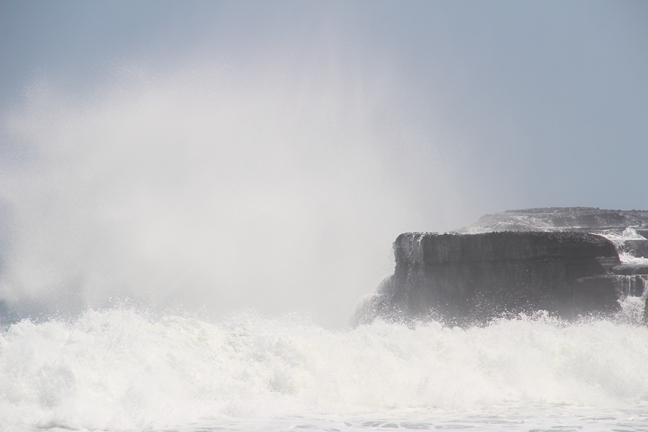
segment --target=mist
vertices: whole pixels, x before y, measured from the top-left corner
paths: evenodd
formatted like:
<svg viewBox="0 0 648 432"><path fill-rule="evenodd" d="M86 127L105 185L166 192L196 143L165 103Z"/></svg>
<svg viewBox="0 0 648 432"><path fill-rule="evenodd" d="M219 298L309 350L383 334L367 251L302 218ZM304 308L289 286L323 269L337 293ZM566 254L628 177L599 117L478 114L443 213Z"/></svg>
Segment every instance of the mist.
<svg viewBox="0 0 648 432"><path fill-rule="evenodd" d="M10 204L11 244L3 280L3 294L10 303L26 295L36 299L52 293L64 294L56 306L102 305L112 297L141 297L154 303L179 302L187 307L204 306L217 313L240 307L254 307L264 312L279 313L303 309L334 322L348 316L357 299L389 272L388 259L390 241L411 221L420 217L414 204L382 168L384 156L375 150L385 138L373 133L377 111L389 96L354 94L352 83L337 82L325 73L308 73L309 80L280 71L271 78L221 73L212 66L192 67L168 76L152 76L144 71L126 71L117 84L88 101L63 102L66 97L47 87L33 88L25 109L8 118L6 128L15 140L26 143L25 160L3 173L3 196Z"/></svg>
<svg viewBox="0 0 648 432"><path fill-rule="evenodd" d="M526 8L512 3L364 3L198 3L191 9L172 2L124 4L66 2L29 8L10 1L2 6L13 21L3 29L3 93L0 156L0 303L21 316L77 313L88 307L99 308L128 299L152 308L174 307L217 316L248 307L270 316L298 311L329 327L343 327L362 297L368 295L393 268L391 244L401 231L449 231L466 225L484 213L514 208L560 205L586 205L611 208L648 208L647 144L648 54L640 18L646 9L629 2L615 8L611 3L557 5L531 2Z"/></svg>

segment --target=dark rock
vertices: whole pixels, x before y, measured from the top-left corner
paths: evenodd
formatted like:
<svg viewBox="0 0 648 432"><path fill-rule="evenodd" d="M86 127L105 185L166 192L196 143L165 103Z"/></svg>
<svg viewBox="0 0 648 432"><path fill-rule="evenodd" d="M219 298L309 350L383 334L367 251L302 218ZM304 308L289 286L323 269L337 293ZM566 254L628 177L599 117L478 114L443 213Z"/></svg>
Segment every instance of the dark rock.
<svg viewBox="0 0 648 432"><path fill-rule="evenodd" d="M621 247L623 250L628 252L635 257L648 258L648 240L625 240Z"/></svg>
<svg viewBox="0 0 648 432"><path fill-rule="evenodd" d="M589 278L606 275L609 269L620 264L613 244L605 238L595 235L570 232L502 232L471 235L418 233L400 234L394 245L396 267L394 275L384 284L382 293L366 306L375 309L385 318L392 316L423 317L431 313L435 317L454 324L461 324L474 321L485 321L503 314L546 310L564 316L572 316L575 312L606 311L611 310L607 287L598 280ZM600 301L592 300L592 305L574 305L576 284L581 292L588 290L602 293Z"/></svg>
<svg viewBox="0 0 648 432"><path fill-rule="evenodd" d="M620 275L648 275L648 265L619 265L621 266L616 266L611 269L612 273Z"/></svg>
<svg viewBox="0 0 648 432"><path fill-rule="evenodd" d="M574 281L573 288L573 315L584 315L595 312L607 314L618 312L620 309L619 300L619 290L617 287L618 280L616 279L623 276L598 275L578 279Z"/></svg>
<svg viewBox="0 0 648 432"><path fill-rule="evenodd" d="M648 239L648 230L636 229L637 234L638 234L642 236L647 239Z"/></svg>
<svg viewBox="0 0 648 432"><path fill-rule="evenodd" d="M574 286L574 310L577 314L600 313L608 314L618 312L621 308L618 300L629 296L636 297L641 297L644 290L646 281L642 276L636 275L627 276L608 274L576 279Z"/></svg>
<svg viewBox="0 0 648 432"><path fill-rule="evenodd" d="M648 266L622 264L616 247L625 247L634 252L642 250L643 240L612 241L591 231L605 233L615 232L615 239L629 227L648 226L648 211L627 212L586 208L520 210L485 216L476 224L452 234L420 233L401 234L394 243L396 265L394 273L381 284L377 293L358 308L355 318L356 323L369 322L377 317L388 320L437 319L451 325L466 325L486 322L496 317L544 310L561 318L570 319L583 315L615 314L621 309L619 301L628 296L641 297L646 287Z"/></svg>

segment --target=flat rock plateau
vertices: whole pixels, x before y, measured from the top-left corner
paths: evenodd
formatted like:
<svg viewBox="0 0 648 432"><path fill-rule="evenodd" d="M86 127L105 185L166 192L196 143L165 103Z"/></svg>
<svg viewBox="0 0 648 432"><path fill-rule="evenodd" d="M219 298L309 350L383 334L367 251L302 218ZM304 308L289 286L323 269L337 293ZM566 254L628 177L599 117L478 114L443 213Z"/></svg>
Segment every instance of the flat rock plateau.
<svg viewBox="0 0 648 432"><path fill-rule="evenodd" d="M383 281L375 294L360 305L353 319L355 324L368 323L377 318L393 321L436 319L450 325L467 325L486 323L495 318L546 311L553 316L569 320L585 316L612 316L621 310L621 303L630 297L644 305L642 321L648 320L646 306L648 271L648 211L626 211L579 207L565 208L543 208L507 211L483 216L474 224L451 233L404 233L397 238L393 246L396 264L394 274Z"/></svg>

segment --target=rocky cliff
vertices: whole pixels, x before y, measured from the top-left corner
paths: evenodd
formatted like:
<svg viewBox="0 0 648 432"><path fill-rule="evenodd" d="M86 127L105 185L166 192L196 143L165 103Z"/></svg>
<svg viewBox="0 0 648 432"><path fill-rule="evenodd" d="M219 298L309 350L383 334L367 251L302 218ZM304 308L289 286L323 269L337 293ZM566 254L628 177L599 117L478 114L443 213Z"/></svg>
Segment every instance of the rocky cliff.
<svg viewBox="0 0 648 432"><path fill-rule="evenodd" d="M568 320L582 315L597 314L612 315L620 310L619 301L629 296L639 297L646 302L644 293L648 276L648 260L638 258L648 240L640 235L643 216L648 227L648 212L624 212L577 208L564 209L536 209L507 212L482 218L478 223L454 233L406 233L399 236L394 243L396 267L393 275L382 282L377 293L359 308L355 318L358 323L369 322L377 317L392 320L433 318L454 325L464 325L506 315L544 310Z"/></svg>

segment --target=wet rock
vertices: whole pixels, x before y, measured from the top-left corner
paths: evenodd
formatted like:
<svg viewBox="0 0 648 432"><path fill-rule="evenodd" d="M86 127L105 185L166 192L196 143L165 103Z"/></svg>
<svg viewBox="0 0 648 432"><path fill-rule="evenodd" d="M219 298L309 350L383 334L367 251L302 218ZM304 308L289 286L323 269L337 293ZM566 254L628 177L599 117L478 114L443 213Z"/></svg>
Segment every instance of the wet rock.
<svg viewBox="0 0 648 432"><path fill-rule="evenodd" d="M621 266L616 266L611 269L612 273L620 275L648 275L648 265L619 265Z"/></svg>
<svg viewBox="0 0 648 432"><path fill-rule="evenodd" d="M646 278L640 275L623 275L607 274L577 279L574 284L574 299L573 303L574 307L574 312L578 315L585 315L593 313L602 313L608 315L618 312L621 308L619 300L629 296L636 297L641 297L645 288Z"/></svg>
<svg viewBox="0 0 648 432"><path fill-rule="evenodd" d="M597 235L570 232L500 232L470 235L421 233L408 233L400 235L394 244L396 267L394 275L384 283L380 293L365 306L376 311L379 317L396 320L400 316L421 318L429 315L453 324L461 324L476 321L485 321L501 315L546 310L568 318L578 312L611 311L610 301L615 302L617 297L608 295L607 284L591 277L607 275L610 269L621 264L614 246L609 240ZM588 304L575 304L575 294L577 289L581 292L601 293L592 296Z"/></svg>
<svg viewBox="0 0 648 432"><path fill-rule="evenodd" d="M648 239L648 229L645 230L641 229L636 229L637 234L641 235L642 236L647 239Z"/></svg>
<svg viewBox="0 0 648 432"><path fill-rule="evenodd" d="M625 240L623 243L623 249L628 252L635 257L648 258L648 240Z"/></svg>
<svg viewBox="0 0 648 432"><path fill-rule="evenodd" d="M638 210L611 210L588 207L553 207L551 208L537 208L517 210L510 210L498 213L484 215L475 223L459 230L459 232L469 233L501 231L550 231L555 230L591 232L632 227L642 232L648 233L648 211Z"/></svg>
<svg viewBox="0 0 648 432"><path fill-rule="evenodd" d="M620 311L620 301L629 296L642 297L648 278L648 265L627 264L620 261L617 248L621 246L637 256L642 256L647 240L639 240L642 226L648 226L648 212L605 210L590 208L550 208L519 210L484 216L477 223L454 233L402 233L394 243L396 267L393 275L383 281L376 294L359 307L354 319L356 323L369 322L378 317L386 320L437 319L451 325L465 325L487 322L495 317L545 311L567 320L583 315L609 315ZM631 240L615 240L616 244L597 233L623 239L629 235Z"/></svg>

